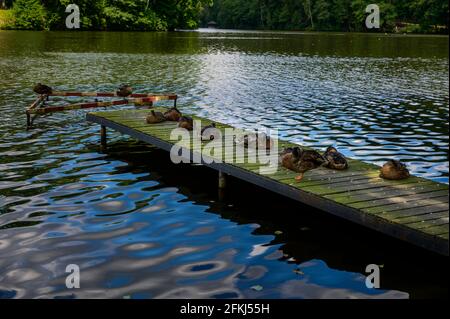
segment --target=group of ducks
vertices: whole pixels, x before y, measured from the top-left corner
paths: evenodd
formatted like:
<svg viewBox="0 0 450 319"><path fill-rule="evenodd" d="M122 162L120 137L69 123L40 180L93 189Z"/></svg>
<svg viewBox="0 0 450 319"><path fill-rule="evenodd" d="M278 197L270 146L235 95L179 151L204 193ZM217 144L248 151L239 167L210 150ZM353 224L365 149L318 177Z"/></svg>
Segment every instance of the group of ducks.
<svg viewBox="0 0 450 319"><path fill-rule="evenodd" d="M302 181L305 172L322 166L328 168L335 170L346 170L349 166L346 157L333 146L328 147L323 155L313 150L306 150L299 147L287 148L281 153L279 161L282 166L299 174L296 178L297 181ZM404 163L396 160L389 160L380 168L380 177L389 180L401 180L410 177L409 171Z"/></svg>
<svg viewBox="0 0 450 319"><path fill-rule="evenodd" d="M322 154L314 150L307 150L300 147L290 147L283 150L279 157L280 164L284 167L299 174L296 178L297 181L302 181L305 172L320 167L324 167L335 170L346 170L349 166L347 158L334 147L331 146ZM175 106L164 113L152 110L145 120L149 124L155 124L167 121L178 122L178 127L193 131L193 118L183 115ZM380 177L391 180L398 180L408 178L410 175L406 165L396 160L389 160L381 169ZM257 149L262 149L271 150L274 144L272 139L264 133L260 134L245 135L236 140L237 145L242 145L246 148L253 147ZM202 140L214 140L214 134L206 133L211 131L207 129L215 129L216 125L213 123L202 128L201 133Z"/></svg>
<svg viewBox="0 0 450 319"><path fill-rule="evenodd" d="M279 161L282 166L299 174L296 178L297 181L302 181L305 172L320 167L324 167L335 170L346 170L349 166L346 157L334 147L330 146L322 155L314 150L306 150L300 147L290 147L283 150L279 157ZM146 121L149 124L161 123L167 121L178 122L178 127L193 131L193 118L183 115L175 106L164 113L151 110L151 113L147 116ZM410 177L409 171L404 163L396 160L390 160L381 167L380 177L389 180L400 180ZM273 148L273 140L268 136L264 134L255 134L251 135L244 135L235 142L247 148L252 147L269 150ZM215 122L201 129L201 140L213 140L216 135L211 133L211 129L216 129ZM38 83L33 88L35 93L44 95L50 95L53 91L52 87ZM131 95L133 91L132 87L128 85L121 85L116 92L116 96L127 97Z"/></svg>
<svg viewBox="0 0 450 319"><path fill-rule="evenodd" d="M146 118L146 122L149 124L155 124L164 122L169 121L178 123L178 127L185 129L189 131L193 131L194 125L193 118L187 116L183 116L181 112L175 107L174 107L163 113L152 110L150 112ZM205 141L208 140L214 140L215 136L212 131L217 128L215 123L211 123L210 125L201 128L201 139Z"/></svg>
<svg viewBox="0 0 450 319"><path fill-rule="evenodd" d="M335 148L331 146L329 146L323 155L314 150L306 150L300 147L291 147L284 149L280 155L279 160L280 164L284 167L300 174L296 178L297 181L302 181L305 172L322 166L325 167L336 170L343 170L348 168L348 163L346 157Z"/></svg>

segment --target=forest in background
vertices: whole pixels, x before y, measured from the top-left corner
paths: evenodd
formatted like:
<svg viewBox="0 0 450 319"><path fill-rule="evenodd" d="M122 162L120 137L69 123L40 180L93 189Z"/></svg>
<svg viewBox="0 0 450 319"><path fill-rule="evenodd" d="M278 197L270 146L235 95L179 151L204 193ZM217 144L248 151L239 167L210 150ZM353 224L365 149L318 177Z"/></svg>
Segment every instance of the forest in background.
<svg viewBox="0 0 450 319"><path fill-rule="evenodd" d="M179 29L194 29L200 26L215 26L219 28L234 29L333 31L366 31L365 22L367 15L365 9L368 4L375 3L379 5L381 16L381 29L373 31L419 33L448 33L448 21L449 17L448 0L274 0L0 0L0 8L11 10L0 10L0 27L8 29L43 30L65 30L66 6L71 3L75 3L80 7L81 30L148 31L163 31Z"/></svg>
<svg viewBox="0 0 450 319"><path fill-rule="evenodd" d="M449 15L448 0L244 0L214 0L213 6L206 8L202 14L202 25L205 26L214 21L218 28L244 29L285 30L338 31L366 31L365 22L367 15L365 9L368 4L376 4L380 7L381 31L388 32L427 32L448 33L448 19Z"/></svg>
<svg viewBox="0 0 450 319"><path fill-rule="evenodd" d="M65 21L68 14L64 11L68 5L73 3L79 6L80 12L80 24L82 30L145 31L160 31L173 30L177 28L193 29L198 27L201 13L205 7L212 5L212 0L0 0L0 7L9 8L12 14L3 28L33 30L66 30Z"/></svg>

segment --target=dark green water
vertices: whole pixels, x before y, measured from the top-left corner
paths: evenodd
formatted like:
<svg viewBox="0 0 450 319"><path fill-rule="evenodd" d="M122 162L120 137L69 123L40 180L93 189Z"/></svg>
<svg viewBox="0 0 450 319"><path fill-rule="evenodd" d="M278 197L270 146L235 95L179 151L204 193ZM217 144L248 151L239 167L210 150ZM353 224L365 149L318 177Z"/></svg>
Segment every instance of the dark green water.
<svg viewBox="0 0 450 319"><path fill-rule="evenodd" d="M85 123L83 110L37 119L35 130L25 131L24 107L33 101L32 86L39 81L60 89L112 91L121 83L129 83L139 92L177 92L181 109L219 121L246 128L265 126L278 129L283 138L322 149L335 143L346 155L379 164L391 157L406 161L413 174L448 183L448 120L449 114L448 37L218 31L204 30L200 32L155 33L33 32L0 32L0 274L0 297L68 297L155 298L160 297L257 298L414 298L447 296L448 290L440 284L448 278L446 271L447 260L355 226L233 179L224 200L218 200L215 173L201 166L177 166L170 164L166 153L131 141L126 137L111 133L111 149L106 155L98 151L98 127ZM370 263L382 264L382 290L369 290L364 285L364 269ZM81 269L81 290L68 290L64 284L67 264L78 264ZM258 285L264 288L260 291L251 288Z"/></svg>

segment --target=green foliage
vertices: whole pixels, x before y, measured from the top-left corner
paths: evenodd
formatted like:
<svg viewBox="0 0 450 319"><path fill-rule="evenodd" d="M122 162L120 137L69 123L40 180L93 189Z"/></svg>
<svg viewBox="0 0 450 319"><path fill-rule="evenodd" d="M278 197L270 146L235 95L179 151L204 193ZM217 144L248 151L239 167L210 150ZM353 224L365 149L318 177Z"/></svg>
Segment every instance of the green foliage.
<svg viewBox="0 0 450 319"><path fill-rule="evenodd" d="M167 23L160 18L158 16L152 9L149 2L145 0L129 1L131 0L118 0L112 1L105 1L105 5L103 12L108 29L115 30L167 30Z"/></svg>
<svg viewBox="0 0 450 319"><path fill-rule="evenodd" d="M433 31L438 25L443 26L443 25L447 26L447 30L448 32L449 14L449 5L448 1L434 0L416 0L410 7L411 14L415 17L415 22L419 24L423 30Z"/></svg>
<svg viewBox="0 0 450 319"><path fill-rule="evenodd" d="M212 5L212 0L76 0L16 0L14 13L16 20L15 29L65 29L65 20L67 16L65 9L68 4L75 3L80 7L81 28L87 30L136 30L140 31L155 30L172 30L176 28L197 28L200 14L205 6Z"/></svg>
<svg viewBox="0 0 450 319"><path fill-rule="evenodd" d="M169 30L173 30L177 28L185 28L190 29L197 28L201 12L205 6L209 6L212 5L212 0L151 0L151 6L155 11L159 15L166 21Z"/></svg>
<svg viewBox="0 0 450 319"><path fill-rule="evenodd" d="M414 23L420 26L402 28L402 31L425 31L448 30L448 0L410 0L406 1L382 0L375 1L371 0L233 0L215 0L212 8L207 8L200 19L205 27L209 21L216 21L221 28L307 30L342 31L366 31L365 22L367 15L365 11L367 5L374 3L378 4L380 8L381 30L389 32L399 30L398 24Z"/></svg>
<svg viewBox="0 0 450 319"><path fill-rule="evenodd" d="M0 29L8 29L13 28L14 24L14 16L12 10L0 10Z"/></svg>
<svg viewBox="0 0 450 319"><path fill-rule="evenodd" d="M12 11L14 16L14 26L16 29L31 30L42 30L47 27L46 12L43 6L40 1L36 0L16 0L13 5Z"/></svg>

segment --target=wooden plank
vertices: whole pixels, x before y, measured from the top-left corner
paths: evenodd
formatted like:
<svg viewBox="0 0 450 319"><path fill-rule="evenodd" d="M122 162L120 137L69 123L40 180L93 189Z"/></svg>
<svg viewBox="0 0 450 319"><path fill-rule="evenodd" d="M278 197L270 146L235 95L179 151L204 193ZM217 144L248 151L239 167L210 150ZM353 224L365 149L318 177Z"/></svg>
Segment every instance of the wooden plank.
<svg viewBox="0 0 450 319"><path fill-rule="evenodd" d="M449 224L449 218L447 217L441 217L441 218L430 220L425 220L408 224L409 227L412 227L418 229L423 229L432 227L436 226L447 225Z"/></svg>
<svg viewBox="0 0 450 319"><path fill-rule="evenodd" d="M364 190L345 193L338 194L326 195L324 197L334 200L339 201L340 203L348 205L358 203L365 202L378 199L386 199L404 196L420 194L430 193L438 191L444 191L448 192L448 186L431 182L427 183L424 183L417 187L411 188L410 185L399 185L394 188L381 188L377 190L369 190L371 191Z"/></svg>
<svg viewBox="0 0 450 319"><path fill-rule="evenodd" d="M448 234L449 230L449 226L448 221L446 224L433 226L428 228L422 229L422 231L435 236L439 235Z"/></svg>
<svg viewBox="0 0 450 319"><path fill-rule="evenodd" d="M412 201L408 201L397 203L391 204L372 207L366 208L361 209L366 212L375 213L387 212L405 210L409 208L418 208L431 206L436 205L443 205L448 207L448 195L442 197L432 198L419 199Z"/></svg>
<svg viewBox="0 0 450 319"><path fill-rule="evenodd" d="M418 215L429 213L448 211L449 210L449 206L448 202L443 204L438 204L419 207L412 208L393 211L375 211L377 212L369 211L368 213L380 215L380 214L384 214L386 217L391 219L395 218Z"/></svg>
<svg viewBox="0 0 450 319"><path fill-rule="evenodd" d="M396 188L398 186L403 185L407 185L414 186L425 182L416 182L412 180L406 179L406 180L395 182L397 183L392 183L384 181L371 182L360 184L353 184L343 183L331 184L323 186L314 186L310 187L306 186L302 186L300 183L295 184L295 187L322 196L350 192L358 190L375 190Z"/></svg>
<svg viewBox="0 0 450 319"><path fill-rule="evenodd" d="M398 222L403 224L407 224L421 221L439 219L439 218L448 217L448 212L444 211L443 212L431 213L426 213L418 215L410 216L401 216L393 219L393 221Z"/></svg>
<svg viewBox="0 0 450 319"><path fill-rule="evenodd" d="M335 171L329 170L323 168L319 168L312 171L306 172L302 181L302 184L308 184L309 186L320 185L327 183L337 183L358 181L360 180L374 178L378 177L379 173L377 172L353 171L346 171L339 173L335 173ZM289 170L282 167L280 167L276 174L271 175L275 179L281 182L285 181L290 182L291 179L299 174ZM257 170L252 169L253 172Z"/></svg>
<svg viewBox="0 0 450 319"><path fill-rule="evenodd" d="M447 196L447 202L448 200L448 190L442 190L438 191L434 191L425 193L416 193L404 194L401 196L397 196L385 198L380 198L379 194L372 197L378 199L374 199L365 201L360 201L349 205L355 208L361 209L364 208L376 207L385 205L394 204L398 204L406 202L419 200L422 199L431 199L433 198Z"/></svg>
<svg viewBox="0 0 450 319"><path fill-rule="evenodd" d="M302 180L301 182L297 182L299 187L303 188L307 186L316 186L329 188L334 189L338 189L343 187L348 190L349 185L354 186L361 185L370 185L389 186L394 184L389 181L384 180L380 178L376 175L372 174L373 175L364 175L358 176L342 177L335 179L325 179L317 181L313 180L314 181ZM289 177L285 179L279 179L280 182L291 182ZM408 183L412 183L414 181L409 179ZM362 189L370 188L372 187L365 187ZM397 182L395 185L401 184Z"/></svg>

